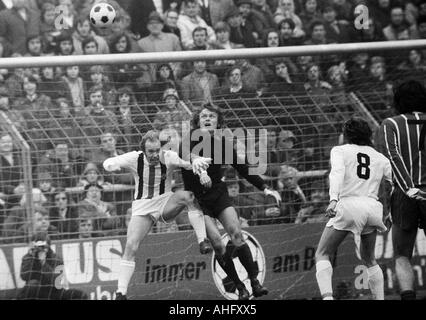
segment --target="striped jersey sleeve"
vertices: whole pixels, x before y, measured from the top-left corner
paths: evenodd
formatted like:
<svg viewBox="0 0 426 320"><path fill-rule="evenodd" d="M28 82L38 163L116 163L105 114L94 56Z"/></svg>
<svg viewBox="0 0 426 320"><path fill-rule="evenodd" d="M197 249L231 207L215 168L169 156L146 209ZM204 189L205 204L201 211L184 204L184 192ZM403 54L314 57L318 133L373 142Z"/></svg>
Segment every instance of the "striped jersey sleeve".
<svg viewBox="0 0 426 320"><path fill-rule="evenodd" d="M410 131L414 129L409 127L401 116L397 117L389 118L384 121L380 129L382 150L383 153L390 161L395 181L400 188L405 192L410 188L414 188L415 186L412 175L413 169L413 163L409 160L413 158L412 152L416 149L414 143L413 139L410 139ZM402 146L409 149L402 150Z"/></svg>

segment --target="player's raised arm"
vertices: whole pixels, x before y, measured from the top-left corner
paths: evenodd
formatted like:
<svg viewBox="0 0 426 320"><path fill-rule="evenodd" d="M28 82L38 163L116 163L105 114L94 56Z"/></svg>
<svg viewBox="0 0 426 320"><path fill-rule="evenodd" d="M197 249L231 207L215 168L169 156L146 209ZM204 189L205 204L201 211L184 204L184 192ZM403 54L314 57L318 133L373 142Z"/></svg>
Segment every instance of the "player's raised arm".
<svg viewBox="0 0 426 320"><path fill-rule="evenodd" d="M124 154L106 159L103 164L104 169L109 172L113 171L117 171L121 169L127 169L136 170L137 168L137 160L139 156L140 152L134 151L132 151Z"/></svg>

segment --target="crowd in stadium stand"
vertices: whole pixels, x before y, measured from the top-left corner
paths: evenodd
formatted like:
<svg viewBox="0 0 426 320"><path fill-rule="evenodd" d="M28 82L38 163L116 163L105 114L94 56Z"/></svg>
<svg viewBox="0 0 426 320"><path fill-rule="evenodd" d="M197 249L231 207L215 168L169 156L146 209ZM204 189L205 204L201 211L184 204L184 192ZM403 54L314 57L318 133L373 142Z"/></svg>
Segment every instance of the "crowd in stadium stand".
<svg viewBox="0 0 426 320"><path fill-rule="evenodd" d="M222 106L237 110L243 104L255 109L260 102L267 104L271 97L303 96L310 99L333 117L339 117L328 109L330 100L344 110L348 92L354 91L366 94L377 91L383 99L368 106L371 112L384 108L377 121L388 115L393 80L408 76L426 81L426 50L384 52L269 58L206 61L202 59L190 62L154 64L136 64L0 69L0 106L31 146L32 156L36 231L48 231L57 239L123 234L130 212L132 176L127 172L112 174L104 171L102 164L105 159L137 148L142 133L153 128L160 130L173 128L180 132L182 123L205 101L217 101ZM117 11L116 21L110 29L96 29L89 20L89 11L98 0L2 0L0 4L0 57L16 57L57 56L193 50L207 50L308 45L414 39L426 39L426 1L357 0L101 0L111 4ZM302 136L286 128L285 120L276 128L267 121L261 124L268 129L268 169L266 175L274 178L271 183L280 191L283 201L281 208L275 207L236 176L232 170L227 170L225 178L242 220L248 225L275 223L301 223L323 220L322 213L327 202L327 179L306 180L309 188L304 190L299 183L299 171L328 169L327 154L336 141L331 138L319 146L304 137L317 134L307 127ZM26 216L21 155L10 134L3 130L0 136L0 234L4 242L25 241L30 223ZM357 29L354 25L354 7L364 3L369 9L368 29ZM56 28L58 4L65 7L61 21L61 31ZM185 228L185 219L181 218L173 230Z"/></svg>

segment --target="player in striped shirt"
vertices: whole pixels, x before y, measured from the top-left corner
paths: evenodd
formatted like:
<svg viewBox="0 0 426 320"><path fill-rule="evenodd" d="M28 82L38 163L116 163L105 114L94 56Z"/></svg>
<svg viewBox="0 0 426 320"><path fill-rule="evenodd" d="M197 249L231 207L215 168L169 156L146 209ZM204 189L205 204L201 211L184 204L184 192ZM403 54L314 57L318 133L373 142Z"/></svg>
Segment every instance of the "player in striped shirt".
<svg viewBox="0 0 426 320"><path fill-rule="evenodd" d="M125 250L121 260L118 281L117 300L126 300L127 288L135 268L135 256L141 242L152 227L159 219L166 223L176 217L186 207L189 211L198 210L194 206L192 192L184 191L177 191L173 193L171 189L172 174L174 169L183 167L192 170L192 164L181 159L176 152L162 149L158 131L152 131L146 132L141 141L141 151L130 152L105 160L103 164L106 171L116 171L122 169L129 169L133 174L135 181L135 198L132 204L132 216L128 226ZM211 160L204 158L200 158L195 161L199 168L206 168ZM204 227L204 235L206 226L202 223L201 227ZM199 217L204 221L202 212Z"/></svg>
<svg viewBox="0 0 426 320"><path fill-rule="evenodd" d="M368 284L375 300L384 300L384 284L382 271L375 259L375 245L377 231L387 231L384 221L389 217L384 212L382 203L378 201L379 189L382 182L390 194L392 177L389 160L373 148L371 140L372 132L367 122L359 118L353 118L344 123L344 136L346 144L334 147L330 155L331 169L329 177L330 185L329 191L330 197L330 203L325 214L331 218L326 225L316 251L316 278L323 300L332 300L332 275L333 271L330 258L336 251L341 243L350 232L361 237L360 253L363 260L367 266Z"/></svg>
<svg viewBox="0 0 426 320"><path fill-rule="evenodd" d="M426 147L425 143L426 129L426 89L419 81L409 80L398 85L394 91L394 106L398 115L384 120L379 130L379 150L390 159L396 187L391 198L391 211L393 223L392 232L392 237L395 261L395 269L400 287L401 300L413 300L416 296L414 289L414 275L411 263L412 254L418 228L425 229L426 225L426 174Z"/></svg>

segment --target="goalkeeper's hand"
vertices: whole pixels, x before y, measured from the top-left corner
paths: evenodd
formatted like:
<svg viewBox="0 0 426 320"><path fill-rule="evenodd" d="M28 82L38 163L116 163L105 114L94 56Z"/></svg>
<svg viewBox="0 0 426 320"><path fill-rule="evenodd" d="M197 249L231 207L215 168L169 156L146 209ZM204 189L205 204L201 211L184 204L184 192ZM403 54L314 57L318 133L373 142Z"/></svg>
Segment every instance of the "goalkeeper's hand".
<svg viewBox="0 0 426 320"><path fill-rule="evenodd" d="M269 195L274 197L278 205L280 205L282 200L280 195L277 191L267 188L264 189L264 193L267 197Z"/></svg>
<svg viewBox="0 0 426 320"><path fill-rule="evenodd" d="M212 183L211 179L205 170L201 172L200 177L200 182L202 186L206 188L210 188L212 187Z"/></svg>
<svg viewBox="0 0 426 320"><path fill-rule="evenodd" d="M406 194L411 198L417 200L426 200L426 192L423 191L417 188L412 188L408 190Z"/></svg>
<svg viewBox="0 0 426 320"><path fill-rule="evenodd" d="M201 175L202 171L206 171L209 166L212 160L211 158L209 158L199 157L192 161L192 167L194 174Z"/></svg>

